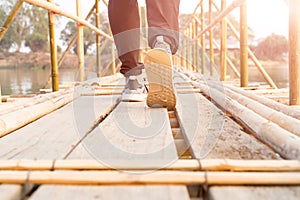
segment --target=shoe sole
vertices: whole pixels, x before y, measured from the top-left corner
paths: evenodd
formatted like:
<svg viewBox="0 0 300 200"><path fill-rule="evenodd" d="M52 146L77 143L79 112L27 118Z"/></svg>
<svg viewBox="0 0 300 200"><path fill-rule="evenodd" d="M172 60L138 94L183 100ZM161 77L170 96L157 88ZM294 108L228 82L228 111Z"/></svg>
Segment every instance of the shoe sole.
<svg viewBox="0 0 300 200"><path fill-rule="evenodd" d="M127 95L122 95L122 97L121 101L124 102L141 102L145 101L146 97L146 94L125 94Z"/></svg>
<svg viewBox="0 0 300 200"><path fill-rule="evenodd" d="M164 107L170 110L174 110L176 106L176 98L173 85L172 68L172 61L170 55L164 51L159 49L152 49L146 54L145 59L145 66L147 77L149 84L149 89L147 99L147 105L150 107Z"/></svg>

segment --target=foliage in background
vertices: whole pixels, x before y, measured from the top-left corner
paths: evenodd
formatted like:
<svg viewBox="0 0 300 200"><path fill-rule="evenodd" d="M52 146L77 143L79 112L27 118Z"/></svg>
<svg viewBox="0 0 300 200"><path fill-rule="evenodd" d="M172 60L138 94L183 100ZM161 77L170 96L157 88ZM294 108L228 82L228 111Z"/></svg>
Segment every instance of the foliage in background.
<svg viewBox="0 0 300 200"><path fill-rule="evenodd" d="M76 34L77 30L77 24L73 21L69 21L61 32L60 34L60 38L62 41L64 46L68 46L74 35ZM88 54L93 52L94 50L95 52L95 44L96 34L88 28L84 27L84 54ZM106 14L101 13L101 25L100 29L108 34L109 30L109 24L107 20L107 16L104 15ZM76 53L77 55L77 41L71 49L71 53ZM91 22L89 23L95 24L95 17L91 17L89 21ZM100 43L104 44L103 43L105 39L103 37ZM106 50L108 52L110 51L106 49L110 47L108 47L104 50L103 54Z"/></svg>
<svg viewBox="0 0 300 200"><path fill-rule="evenodd" d="M10 51L19 52L23 46L29 47L32 52L41 51L39 52L44 52L48 50L48 18L47 11L43 9L35 7L31 5L24 3L21 9L2 40L0 42L0 52L6 52ZM0 25L4 24L5 21L17 1L15 0L8 0L0 2Z"/></svg>
<svg viewBox="0 0 300 200"><path fill-rule="evenodd" d="M285 36L280 35L272 34L259 43L255 49L255 52L254 52L257 57L262 60L277 60L279 61L283 59L283 55L286 53L288 53L288 41Z"/></svg>

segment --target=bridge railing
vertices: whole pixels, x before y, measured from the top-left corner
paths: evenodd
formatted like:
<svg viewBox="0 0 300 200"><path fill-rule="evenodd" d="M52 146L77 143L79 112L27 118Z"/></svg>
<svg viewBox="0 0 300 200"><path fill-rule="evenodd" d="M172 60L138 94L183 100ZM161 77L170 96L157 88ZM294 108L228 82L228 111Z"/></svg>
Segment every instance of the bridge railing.
<svg viewBox="0 0 300 200"><path fill-rule="evenodd" d="M113 39L111 33L107 33L103 32L100 28L100 0L95 0L95 3L86 17L87 18L83 18L81 12L81 0L76 0L77 10L77 15L72 14L62 9L58 6L53 3L55 1L51 0L44 1L38 0L19 0L13 8L0 31L0 41L7 31L14 19L18 13L22 6L23 2L48 10L49 22L50 49L51 53L51 75L46 85L47 87L52 81L52 91L59 91L58 69L61 65L65 57L70 50L73 45L77 42L77 50L79 70L79 80L82 81L85 79L84 54L83 47L83 28L84 26L88 28L96 33L96 43L97 51L96 56L97 76L99 77L105 75L110 67L112 72L112 73L116 73L115 55L114 48ZM77 24L77 33L73 37L69 45L64 52L58 61L57 48L57 41L55 35L55 15L60 15L68 18L74 20ZM108 41L112 42L112 61L106 66L101 73L101 53L102 51L108 43ZM94 12L96 15L96 25L91 24L88 20ZM101 47L100 40L101 36L107 39ZM108 4L106 0L102 0L107 7Z"/></svg>
<svg viewBox="0 0 300 200"><path fill-rule="evenodd" d="M209 71L212 76L214 72L213 67L216 65L215 60L216 60L214 51L215 47L220 53L219 63L220 75L220 80L225 82L227 75L227 65L240 80L240 84L243 88L248 86L248 57L251 59L263 76L268 84L273 88L277 88L277 86L262 66L251 50L248 46L248 35L247 12L247 0L236 0L228 6L226 4L226 0L221 0L221 7L220 9L214 0L200 0L183 31L182 46L187 47L181 52L183 59L187 55L193 55L186 59L195 66L194 68L200 69L201 73L205 74L205 66L209 66ZM233 63L227 54L227 28L228 26L234 36L240 44L240 72ZM227 16L231 12L236 8L240 8L240 31L237 31L233 24ZM219 45L213 34L213 28L220 24L220 45ZM209 48L209 59L205 58L206 52L206 38L208 38ZM213 7L218 14L214 19L213 17ZM207 15L205 15L205 8L208 8ZM191 43L191 45L186 45L187 43ZM207 1L208 5L204 5ZM191 41L193 42L188 42L187 40Z"/></svg>

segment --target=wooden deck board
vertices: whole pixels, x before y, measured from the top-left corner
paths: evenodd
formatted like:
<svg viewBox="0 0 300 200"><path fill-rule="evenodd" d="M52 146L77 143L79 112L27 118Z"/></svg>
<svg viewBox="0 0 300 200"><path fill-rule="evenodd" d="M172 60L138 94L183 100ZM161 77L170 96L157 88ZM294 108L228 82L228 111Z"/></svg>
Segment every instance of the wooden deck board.
<svg viewBox="0 0 300 200"><path fill-rule="evenodd" d="M238 200L242 199L253 200L261 199L268 200L298 200L300 196L300 187L298 186L284 187L275 187L277 186L269 187L265 186L257 187L250 187L242 186L244 187L236 186L235 187L229 186L225 186L221 187L220 186L216 187L211 187L209 190L209 199L214 200Z"/></svg>
<svg viewBox="0 0 300 200"><path fill-rule="evenodd" d="M225 158L228 159L281 159L276 153L252 136L244 132L240 126L228 117L213 104L200 94L180 94L178 97L178 104L177 108L179 121L183 132L190 146L193 157L203 159Z"/></svg>
<svg viewBox="0 0 300 200"><path fill-rule="evenodd" d="M88 159L95 158L102 162L112 166L121 164L127 166L140 164L151 164L160 160L164 160L163 165L178 159L168 118L168 112L164 109L150 109L146 107L144 102L138 103L129 102L129 103L122 102L118 106L99 126L89 134L82 144L78 145L73 152L69 155L67 159ZM179 199L186 200L190 199L188 193L186 186L41 186L38 191L34 193L30 200L44 199L48 199L51 193L51 198L60 199L140 199ZM97 155L97 152L104 152L100 155ZM115 162L117 160L122 162Z"/></svg>
<svg viewBox="0 0 300 200"><path fill-rule="evenodd" d="M116 96L107 96L103 97L82 97L58 110L57 110L26 126L0 139L1 144L0 147L0 159L63 159L69 151L73 148L73 145L77 143L81 136L93 123L96 120L107 113L110 108L115 104L118 97ZM13 197L20 200L20 190L22 190L22 186L16 186L8 188L0 184L0 189L6 196L0 199L13 199ZM81 134L77 133L82 130Z"/></svg>
<svg viewBox="0 0 300 200"><path fill-rule="evenodd" d="M127 165L148 164L162 162L162 165L166 165L173 161L178 159L176 150L168 117L167 109L150 109L146 107L145 102L121 102L114 110L100 125L89 134L82 144L93 156L101 161L114 165Z"/></svg>
<svg viewBox="0 0 300 200"><path fill-rule="evenodd" d="M29 200L53 199L58 200L63 200L67 199L78 200L87 199L108 200L123 199L138 200L142 199L145 200L163 200L167 199L172 200L188 200L189 198L186 187L180 186L80 186L63 186L65 187L57 186L44 186L36 192L32 196Z"/></svg>
<svg viewBox="0 0 300 200"><path fill-rule="evenodd" d="M116 98L106 97L81 97L74 102L69 104L62 108L20 129L1 139L1 146L0 159L62 159L70 149L74 143L78 141L81 135L85 133L97 118L102 115L105 115L108 111L115 103Z"/></svg>
<svg viewBox="0 0 300 200"><path fill-rule="evenodd" d="M18 200L22 198L22 194L23 190L21 185L10 185L6 184L2 185L0 183L0 199L3 200Z"/></svg>

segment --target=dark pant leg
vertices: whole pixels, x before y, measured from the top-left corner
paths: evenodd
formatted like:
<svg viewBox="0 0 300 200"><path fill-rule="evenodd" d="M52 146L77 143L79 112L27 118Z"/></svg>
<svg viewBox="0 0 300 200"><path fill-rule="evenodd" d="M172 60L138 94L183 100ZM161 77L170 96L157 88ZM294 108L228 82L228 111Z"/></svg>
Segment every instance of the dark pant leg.
<svg viewBox="0 0 300 200"><path fill-rule="evenodd" d="M163 35L165 40L171 45L171 49L173 54L175 54L178 48L179 38L179 24L178 20L179 14L179 8L180 0L146 0L147 6L147 14L148 24L149 28L148 35L149 46L153 48L155 41L157 35Z"/></svg>
<svg viewBox="0 0 300 200"><path fill-rule="evenodd" d="M118 52L119 58L122 63L120 72L126 76L137 75L141 73L141 69L143 68L143 64L139 63L140 39L139 40L140 34L140 25L139 10L137 0L109 0L108 10L110 26L114 37L115 42Z"/></svg>

